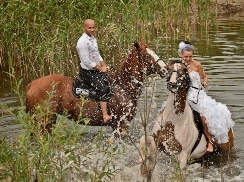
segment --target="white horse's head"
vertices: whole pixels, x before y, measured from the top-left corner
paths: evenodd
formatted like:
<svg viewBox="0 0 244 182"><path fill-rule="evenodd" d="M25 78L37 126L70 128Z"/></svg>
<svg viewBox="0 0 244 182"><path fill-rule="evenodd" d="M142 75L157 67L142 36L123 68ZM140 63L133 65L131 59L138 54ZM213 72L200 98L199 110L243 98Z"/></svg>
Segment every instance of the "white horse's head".
<svg viewBox="0 0 244 182"><path fill-rule="evenodd" d="M180 61L173 61L172 63L167 66L167 68L168 72L166 77L167 87L169 91L173 94L173 102L176 115L177 114L182 114L184 111L186 105L186 101L187 93L190 87L191 82L190 80L189 73L188 73L186 65Z"/></svg>

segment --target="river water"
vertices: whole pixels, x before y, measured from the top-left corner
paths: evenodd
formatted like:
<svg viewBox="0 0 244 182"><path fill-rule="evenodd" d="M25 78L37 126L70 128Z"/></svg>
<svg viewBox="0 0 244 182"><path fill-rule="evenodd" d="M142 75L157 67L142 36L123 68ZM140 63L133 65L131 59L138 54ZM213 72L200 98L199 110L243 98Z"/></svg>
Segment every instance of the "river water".
<svg viewBox="0 0 244 182"><path fill-rule="evenodd" d="M196 48L194 59L201 62L209 79L209 85L206 91L213 98L220 102L226 104L232 114L232 118L235 122L234 130L235 142L235 148L229 153L220 155L212 156L207 159L207 170L205 171L209 176L205 178L201 178L195 177L203 174L201 173L195 172L201 169L197 165L188 170L194 173L199 173L191 180L208 181L225 181L221 178L221 169L224 170L230 163L232 172L225 180L226 181L244 181L244 144L244 133L243 135L244 127L244 73L244 25L242 21L230 19L224 19L217 22L217 27L208 29L208 34L201 34L197 31L192 31L190 35L191 42ZM156 109L151 109L152 117L151 115L152 120L154 119L163 102L167 97L167 91L165 82L161 79L150 78L144 89L144 95L147 90L149 99L150 101L150 90L153 90L154 95L152 104ZM180 40L185 40L184 37L179 37L177 41L158 41L163 43L158 45L157 52L166 62L173 59L178 58L177 54L177 50ZM142 96L138 111L144 111L145 100ZM166 37L157 37L162 40ZM163 156L162 162L166 159Z"/></svg>
<svg viewBox="0 0 244 182"><path fill-rule="evenodd" d="M196 172L192 179L202 181L222 181L221 171L227 166L231 169L225 181L244 181L244 176L243 172L244 166L244 133L243 135L244 127L244 74L244 22L230 18L229 19L217 20L217 27L210 27L207 34L202 33L198 30L192 30L189 36L191 41L196 48L194 59L201 62L209 78L209 86L207 89L208 94L218 101L226 104L232 114L232 117L235 122L234 130L235 142L235 147L229 154L217 155L209 158L206 166L205 177L201 171L202 168L197 164L192 165L189 169L190 173ZM165 80L153 75L148 78L139 101L137 117L130 123L131 127L130 131L136 138L143 134L142 127L138 124L140 121L139 112L145 112L145 106L152 98L152 103L150 113L150 120L154 119L156 115L167 95ZM122 156L117 159L123 170L123 177L118 175L112 181L143 181L138 172L139 166L137 163L138 154L133 145L127 144L127 156ZM166 62L177 57L177 50L178 44L181 40L185 40L185 36L174 37L157 35L156 38L157 45L150 45L161 58ZM0 87L1 91L0 96L1 101L16 110L18 109L19 105L18 99L11 89L11 83L9 83L4 75L0 75ZM6 115L0 121L0 133L9 137L18 135L22 126L10 116ZM164 161L169 157L162 155L155 170L155 181L160 181L162 173L162 168L166 169ZM150 91L153 91L153 98ZM4 114L3 109L0 114ZM147 97L147 103L144 102Z"/></svg>

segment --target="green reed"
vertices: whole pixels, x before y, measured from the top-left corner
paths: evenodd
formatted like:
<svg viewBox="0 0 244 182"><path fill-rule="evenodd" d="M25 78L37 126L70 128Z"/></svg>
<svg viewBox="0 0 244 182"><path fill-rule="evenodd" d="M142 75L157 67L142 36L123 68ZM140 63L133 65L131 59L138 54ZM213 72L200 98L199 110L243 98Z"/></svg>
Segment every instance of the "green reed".
<svg viewBox="0 0 244 182"><path fill-rule="evenodd" d="M123 153L123 147L116 144L107 143L107 138L104 137L104 128L101 128L96 137L87 138L83 135L89 131L89 130L86 124L89 122L89 118L84 118L80 113L78 122L68 120L64 117L58 116L57 123L53 126L51 135L41 129L43 125L50 123L50 114L53 114L49 109L54 92L49 92L47 100L41 105L37 106L35 111L32 116L28 113L25 113L24 98L20 88L22 83L23 77L15 77L14 73L12 74L8 73L13 80L13 91L19 96L20 104L18 111L15 111L10 107L0 101L0 108L1 112L0 119L5 116L8 115L15 118L15 120L21 123L22 129L19 135L15 138L6 138L0 135L0 181L39 181L41 182L48 181L109 181L120 169L116 165L114 159L115 155ZM84 121L84 126L78 123Z"/></svg>
<svg viewBox="0 0 244 182"><path fill-rule="evenodd" d="M108 63L114 64L122 61L129 48L131 48L134 40L138 40L142 36L149 42L154 40L156 35L175 35L172 37L177 38L179 34L189 36L190 26L194 25L201 26L208 26L212 20L209 14L209 8L212 2L203 0L198 1L192 0L166 0L160 1L156 0L148 1L117 0L113 1L103 0L96 1L74 0L61 1L35 0L30 1L18 0L2 0L0 3L0 19L1 23L0 32L0 62L1 70L5 71L12 67L16 69L20 69L21 74L32 77L37 77L53 73L57 73L71 75L76 75L78 70L78 59L75 46L78 39L82 33L82 26L84 19L91 18L95 20L97 24L97 37L99 41L99 46L104 58L110 62Z"/></svg>

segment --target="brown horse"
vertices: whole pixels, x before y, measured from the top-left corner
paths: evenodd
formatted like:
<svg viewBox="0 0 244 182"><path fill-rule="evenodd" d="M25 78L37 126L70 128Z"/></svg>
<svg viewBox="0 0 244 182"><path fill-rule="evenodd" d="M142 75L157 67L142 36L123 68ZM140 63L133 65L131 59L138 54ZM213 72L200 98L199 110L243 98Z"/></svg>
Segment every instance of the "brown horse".
<svg viewBox="0 0 244 182"><path fill-rule="evenodd" d="M55 91L54 95L51 99L51 105L48 107L53 114L51 123L42 127L44 127L49 133L51 130L52 124L56 122L56 113L61 113L66 111L70 119L77 121L80 112L84 118L89 118L89 125L98 126L110 125L113 130L119 129L121 131L125 131L127 127L127 123L135 117L138 98L141 92L145 75L146 74L157 73L162 76L165 64L146 44L143 38L141 38L140 43L135 42L134 47L127 57L124 60L117 70L108 76L113 84L114 92L108 103L108 113L111 114L112 118L107 124L104 123L99 103L90 100L87 102L82 103L82 99L74 97L72 93L72 85L74 78L54 74L37 79L28 84L26 88L26 112L30 112L32 115L35 110L35 107L39 105L43 105L45 100L47 100L47 96L48 92Z"/></svg>
<svg viewBox="0 0 244 182"><path fill-rule="evenodd" d="M190 81L189 74L185 65L179 61L176 61L166 67L168 71L167 74L167 86L169 91L169 95L166 101L165 107L161 111L155 122L154 126L152 130L152 136L141 136L140 143L141 155L139 159L139 163L143 164L141 169L143 169L142 173L147 174L155 168L157 150L163 151L170 156L175 156L179 163L181 168L184 168L189 158L194 159L202 158L201 157L206 154L207 145L207 141L204 134L195 126L197 125L194 121L194 117L196 118L196 115L194 116L193 111L189 105L187 97L187 92L190 86ZM230 150L234 145L234 141L233 132L231 128L228 133L229 139L228 143L222 144L214 143L218 149L217 151L224 152ZM200 117L198 117L198 121L201 127ZM144 150L147 148L147 151Z"/></svg>

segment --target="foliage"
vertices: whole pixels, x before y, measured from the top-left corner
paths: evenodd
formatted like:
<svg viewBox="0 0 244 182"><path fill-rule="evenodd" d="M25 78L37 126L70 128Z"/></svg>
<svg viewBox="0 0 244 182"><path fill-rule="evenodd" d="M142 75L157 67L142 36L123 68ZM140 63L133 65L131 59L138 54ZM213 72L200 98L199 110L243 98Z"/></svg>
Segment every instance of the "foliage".
<svg viewBox="0 0 244 182"><path fill-rule="evenodd" d="M180 32L184 32L187 37L191 23L197 25L209 25L212 19L211 13L209 13L210 1L203 0L197 1L185 0L181 1L177 0L166 0L160 1L156 0L148 1L142 0L138 1L126 0L117 0L113 1L103 0L93 0L89 1L81 0L58 0L54 1L44 0L2 0L0 3L0 66L1 70L11 72L12 66L15 70L20 69L19 75L29 72L27 76L38 77L52 73L56 73L70 75L77 75L78 65L78 60L75 46L78 39L82 33L82 28L84 19L91 18L95 20L97 24L97 36L102 54L105 60L109 60L111 64L115 64L115 60L122 60L128 49L134 40L138 40L141 36L150 41L152 36L156 34L167 37L168 34L173 33L174 37Z"/></svg>
<svg viewBox="0 0 244 182"><path fill-rule="evenodd" d="M17 112L13 112L13 110L2 103L0 104L1 110L4 110L6 114L12 115L16 120L22 124L22 130L19 136L15 139L0 137L0 180L7 181L109 181L119 170L114 163L113 157L122 152L117 145L109 144L103 136L104 130L102 127L98 135L91 140L89 140L83 135L89 131L86 125L80 125L79 122L84 121L87 124L89 120L80 116L80 120L77 122L69 121L64 117L59 116L56 124L52 129L52 133L50 134L42 130L43 124L47 124L51 113L49 109L50 100L54 93L50 91L49 97L43 106L39 105L33 115L25 112L22 104ZM14 81L16 94L20 96L21 103L24 104L22 94L19 94L19 88L22 81L21 77L15 78L14 75L10 74ZM86 145L84 145L84 140L87 140ZM37 119L43 122L36 122Z"/></svg>

